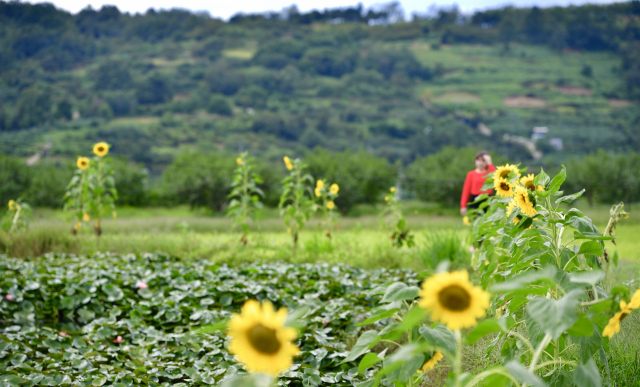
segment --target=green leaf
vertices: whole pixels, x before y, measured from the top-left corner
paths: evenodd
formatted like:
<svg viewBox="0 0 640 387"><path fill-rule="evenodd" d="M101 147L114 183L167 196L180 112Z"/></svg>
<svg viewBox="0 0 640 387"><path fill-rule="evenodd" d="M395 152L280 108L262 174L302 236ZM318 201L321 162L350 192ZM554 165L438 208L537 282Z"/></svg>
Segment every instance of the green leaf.
<svg viewBox="0 0 640 387"><path fill-rule="evenodd" d="M423 321L426 316L426 312L422 307L415 306L407 312L404 317L401 323L396 330L402 331L400 332L405 332L412 329L421 322Z"/></svg>
<svg viewBox="0 0 640 387"><path fill-rule="evenodd" d="M582 196L582 195L585 191L585 189L580 190L582 191L573 194L564 196L556 200L555 204L566 203L570 203Z"/></svg>
<svg viewBox="0 0 640 387"><path fill-rule="evenodd" d="M466 341L468 344L472 344L476 343L479 339L489 334L500 332L506 332L506 324L503 320L499 321L495 320L484 320L477 325L467 336Z"/></svg>
<svg viewBox="0 0 640 387"><path fill-rule="evenodd" d="M593 359L589 359L589 360L586 364L582 364L577 367L574 372L574 385L582 387L602 387L602 384L600 372Z"/></svg>
<svg viewBox="0 0 640 387"><path fill-rule="evenodd" d="M522 274L516 276L505 282L494 285L492 289L493 292L511 291L516 290L525 289L529 284L543 280L545 280L553 282L556 275L557 269L553 266L548 266L540 270L531 269Z"/></svg>
<svg viewBox="0 0 640 387"><path fill-rule="evenodd" d="M587 363L597 351L601 348L603 343L603 339L599 330L596 325L592 323L593 330L592 334L588 336L584 336L580 337L579 341L580 347L580 363Z"/></svg>
<svg viewBox="0 0 640 387"><path fill-rule="evenodd" d="M124 297L124 293L123 292L118 286L111 284L106 284L102 286L103 291L107 294L107 301L112 302L120 300Z"/></svg>
<svg viewBox="0 0 640 387"><path fill-rule="evenodd" d="M438 349L441 349L447 352L445 355L455 356L456 350L456 342L455 338L454 333L447 328L443 325L440 325L432 329L429 327L420 327L419 332L427 342L431 344ZM448 359L449 361L453 361L453 359Z"/></svg>
<svg viewBox="0 0 640 387"><path fill-rule="evenodd" d="M590 285L595 285L605 278L606 274L603 270L592 270L590 271L584 271L571 273L569 274L570 278L570 282L583 284Z"/></svg>
<svg viewBox="0 0 640 387"><path fill-rule="evenodd" d="M547 384L517 361L513 360L505 364L505 368L520 382L525 382L534 387L547 387Z"/></svg>
<svg viewBox="0 0 640 387"><path fill-rule="evenodd" d="M603 246L599 243L595 241L587 241L582 244L579 249L578 254L589 254L598 256L602 256L604 253Z"/></svg>
<svg viewBox="0 0 640 387"><path fill-rule="evenodd" d="M354 325L357 326L362 326L367 325L386 318L393 316L399 309L397 308L393 308L395 309L385 310L381 310L364 321Z"/></svg>
<svg viewBox="0 0 640 387"><path fill-rule="evenodd" d="M579 300L584 294L583 290L574 289L558 300L543 298L536 298L530 301L527 308L527 317L536 322L545 333L552 335L553 339L557 339L563 332L573 326L578 319L577 307L579 306Z"/></svg>
<svg viewBox="0 0 640 387"><path fill-rule="evenodd" d="M550 177L546 174L542 168L541 167L541 172L537 175L535 177L533 183L535 186L540 185L546 187L550 180Z"/></svg>
<svg viewBox="0 0 640 387"><path fill-rule="evenodd" d="M363 333L358 339L356 343L351 350L346 358L341 362L343 363L355 360L356 359L363 354L368 351L370 346L374 341L378 335L378 332L374 330L370 330Z"/></svg>
<svg viewBox="0 0 640 387"><path fill-rule="evenodd" d="M105 384L106 382L106 377L98 377L94 379L93 380L91 385L94 386L101 386Z"/></svg>
<svg viewBox="0 0 640 387"><path fill-rule="evenodd" d="M553 179L549 185L548 189L546 190L548 194L552 194L558 191L565 180L566 178L566 170L564 166L565 165L562 165L562 169Z"/></svg>
<svg viewBox="0 0 640 387"><path fill-rule="evenodd" d="M418 296L420 289L415 286L408 286L401 282L397 282L390 285L384 295L381 301L383 303L388 303L396 301L400 301L410 299L414 299Z"/></svg>
<svg viewBox="0 0 640 387"><path fill-rule="evenodd" d="M365 370L382 361L382 360L377 354L373 353L367 353L360 362L358 372L361 373Z"/></svg>
<svg viewBox="0 0 640 387"><path fill-rule="evenodd" d="M589 336L593 334L594 329L593 328L593 323L584 315L580 315L578 319L571 328L569 328L566 332L572 336L577 337Z"/></svg>
<svg viewBox="0 0 640 387"><path fill-rule="evenodd" d="M526 251L522 261L524 262L528 262L536 258L549 251L549 247L539 242L531 242L528 249Z"/></svg>
<svg viewBox="0 0 640 387"><path fill-rule="evenodd" d="M406 383L416 372L417 370L421 368L424 362L424 354L415 354L409 360L401 361L401 365L392 371L387 374L387 378L392 381L398 381L402 383Z"/></svg>

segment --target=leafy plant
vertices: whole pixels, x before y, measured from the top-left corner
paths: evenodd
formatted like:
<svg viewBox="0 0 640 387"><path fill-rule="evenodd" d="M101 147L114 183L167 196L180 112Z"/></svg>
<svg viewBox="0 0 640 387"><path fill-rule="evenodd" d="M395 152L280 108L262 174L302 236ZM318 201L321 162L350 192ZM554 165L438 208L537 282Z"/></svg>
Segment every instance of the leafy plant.
<svg viewBox="0 0 640 387"><path fill-rule="evenodd" d="M425 234L426 242L423 247L419 249L418 254L427 267L435 268L443 261L449 261L453 268L460 269L468 267L470 260L470 256L466 240L459 233L454 230L431 230Z"/></svg>
<svg viewBox="0 0 640 387"><path fill-rule="evenodd" d="M331 238L331 230L337 228L337 221L338 215L336 209L335 201L338 196L339 186L333 182L329 188L326 179L321 180L317 180L315 190L314 188L314 193L319 203L316 208L322 212L322 220L320 224L325 230L325 235L327 238Z"/></svg>
<svg viewBox="0 0 640 387"><path fill-rule="evenodd" d="M399 198L395 194L396 188L391 186L390 191L391 195L386 195L385 198L386 205L380 215L382 227L392 227L392 233L389 238L391 240L394 247L399 248L404 246L408 247L412 247L415 245L414 236L408 227L402 211Z"/></svg>
<svg viewBox="0 0 640 387"><path fill-rule="evenodd" d="M110 159L104 157L108 154L109 146L105 143L98 143L94 145L95 157L91 160L85 157L78 158L77 163L78 167L67 188L64 199L65 200L64 211L70 211L75 220L72 232L77 234L83 222L88 222L93 219L93 226L98 242L102 231L100 223L102 217L109 215L116 217L116 208L117 192L112 170L109 165Z"/></svg>
<svg viewBox="0 0 640 387"><path fill-rule="evenodd" d="M313 184L313 177L305 172L306 165L300 159L296 159L292 162L289 158L285 156L284 160L286 168L290 171L289 175L282 180L283 190L279 204L280 214L283 218L288 232L291 234L293 241L292 251L295 256L298 241L299 233L315 210L314 200L311 198L313 194L310 188L309 184Z"/></svg>
<svg viewBox="0 0 640 387"><path fill-rule="evenodd" d="M263 205L260 200L260 196L264 197L264 192L256 185L263 183L262 178L257 173L253 172L253 166L254 160L249 156L248 152L243 152L236 160L238 165L235 172L229 198L232 198L226 210L228 216L233 216L233 221L232 230L239 226L242 230L243 234L241 241L246 247L247 241L247 235L249 231L249 220L255 222L260 218Z"/></svg>
<svg viewBox="0 0 640 387"><path fill-rule="evenodd" d="M29 215L31 211L31 208L28 203L24 202L20 199L15 200L9 200L8 205L8 209L1 221L1 225L3 230L10 234L21 229L27 229L29 222Z"/></svg>

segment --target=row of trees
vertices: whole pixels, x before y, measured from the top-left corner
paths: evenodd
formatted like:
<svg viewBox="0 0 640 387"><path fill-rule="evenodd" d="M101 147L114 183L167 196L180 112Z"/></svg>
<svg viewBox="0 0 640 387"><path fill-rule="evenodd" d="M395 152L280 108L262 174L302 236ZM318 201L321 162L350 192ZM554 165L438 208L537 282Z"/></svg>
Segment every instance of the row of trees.
<svg viewBox="0 0 640 387"><path fill-rule="evenodd" d="M307 154L303 159L311 175L320 176L340 186L340 195L334 202L341 212L346 213L359 204L373 204L381 202L390 187L400 182L405 191L423 201L436 202L448 206L457 206L466 174L473 166L472 161L477 149L448 147L437 153L416 160L406 167L390 164L386 159L375 157L365 152L345 152L337 154L319 148ZM151 182L147 173L139 166L120 158L113 161L115 183L118 188L118 205L141 206L170 206L186 204L194 208L208 208L216 212L225 210L237 162L231 154L187 152L180 155L165 169L161 176ZM597 202L611 203L623 200L627 203L640 202L640 153L614 155L601 151L595 154L568 161L567 167L571 174L565 185L572 191L576 187L586 187L585 198L592 204ZM76 166L45 165L29 169L20 159L0 155L0 203L19 197L35 206L61 207L65 188L59 181L69 181ZM257 186L264 194L262 200L266 206L277 207L280 196L281 182L287 173L279 160L271 163L258 159L253 170L263 178ZM503 164L508 160L495 155L494 164Z"/></svg>

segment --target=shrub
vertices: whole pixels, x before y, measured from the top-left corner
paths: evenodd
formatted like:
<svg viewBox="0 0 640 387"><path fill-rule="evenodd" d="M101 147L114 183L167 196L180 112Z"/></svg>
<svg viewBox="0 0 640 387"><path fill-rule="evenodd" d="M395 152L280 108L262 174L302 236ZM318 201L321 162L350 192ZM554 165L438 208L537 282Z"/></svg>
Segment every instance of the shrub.
<svg viewBox="0 0 640 387"><path fill-rule="evenodd" d="M207 108L208 113L213 113L225 116L232 116L233 114L232 109L229 103L223 96L217 95L213 95L210 99Z"/></svg>
<svg viewBox="0 0 640 387"><path fill-rule="evenodd" d="M160 186L168 203L173 204L189 204L192 208L203 207L208 207L216 211L220 211L224 208L232 179L234 166L234 160L215 153L208 154L195 152L186 152L179 155L165 170L162 175Z"/></svg>
<svg viewBox="0 0 640 387"><path fill-rule="evenodd" d="M363 151L358 152L348 151L337 154L321 148L317 148L309 153L305 159L311 175L319 179L325 179L340 185L340 197L336 199L336 206L345 214L357 204L376 204L389 187L395 185L396 175L395 168L390 165L386 159L373 156Z"/></svg>

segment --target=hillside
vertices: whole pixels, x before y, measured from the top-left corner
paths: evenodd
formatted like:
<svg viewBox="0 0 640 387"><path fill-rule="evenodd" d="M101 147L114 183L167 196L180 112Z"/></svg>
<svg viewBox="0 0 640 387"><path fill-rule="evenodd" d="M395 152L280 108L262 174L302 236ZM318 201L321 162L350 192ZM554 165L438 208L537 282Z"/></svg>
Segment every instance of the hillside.
<svg viewBox="0 0 640 387"><path fill-rule="evenodd" d="M108 141L115 155L124 155L158 173L183 149L230 152L245 148L268 159L280 158L284 151L299 154L318 146L332 150L365 149L377 155L404 162L436 151L447 145L485 147L517 161L552 164L602 148L616 152L640 148L640 129L637 98L640 79L636 48L640 39L640 7L636 1L611 5L543 9L505 9L465 16L443 10L435 17L391 24L393 6L377 13L355 8L303 14L291 13L285 21L278 15L239 15L226 22L177 10L132 15L120 13L114 6L72 15L49 6L0 2L0 152L27 158L39 152L50 142L49 159L63 161L85 152L95 140ZM548 134L536 142L529 141L533 127L548 127Z"/></svg>

